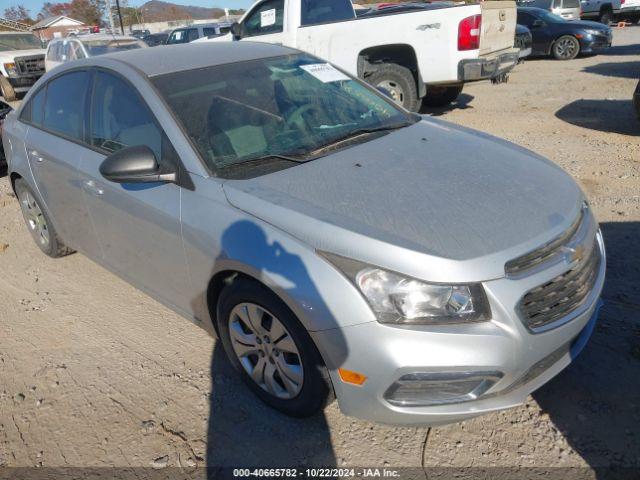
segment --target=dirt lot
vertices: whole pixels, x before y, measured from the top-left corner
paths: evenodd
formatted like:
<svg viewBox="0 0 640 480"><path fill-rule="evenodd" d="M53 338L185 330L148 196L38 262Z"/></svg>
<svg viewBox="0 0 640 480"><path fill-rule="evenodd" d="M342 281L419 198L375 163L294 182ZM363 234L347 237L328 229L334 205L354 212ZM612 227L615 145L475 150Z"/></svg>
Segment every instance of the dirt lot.
<svg viewBox="0 0 640 480"><path fill-rule="evenodd" d="M591 477L596 467L640 465L640 128L629 102L640 72L640 26L615 31L614 47L605 55L564 62L533 60L517 68L507 85L478 84L467 87L458 104L431 114L503 137L548 157L571 173L584 188L603 227L609 255L608 278L601 320L587 349L567 370L532 396L525 406L441 428L392 428L343 417L334 402L321 416L303 421L288 419L266 408L239 383L214 342L205 333L78 254L56 261L41 255L29 237L5 176L0 183L0 466L120 466L125 467L283 465L362 466L590 467L571 470L576 476Z"/></svg>

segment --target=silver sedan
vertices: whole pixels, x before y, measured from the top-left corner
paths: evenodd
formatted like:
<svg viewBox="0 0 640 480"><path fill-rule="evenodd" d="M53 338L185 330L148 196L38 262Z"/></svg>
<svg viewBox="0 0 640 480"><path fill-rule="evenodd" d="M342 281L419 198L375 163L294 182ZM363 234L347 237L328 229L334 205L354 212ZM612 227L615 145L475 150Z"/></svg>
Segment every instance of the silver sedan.
<svg viewBox="0 0 640 480"><path fill-rule="evenodd" d="M56 257L80 251L220 338L228 357L249 386L264 402L292 416L310 416L335 395L344 414L387 423L432 425L456 421L516 405L567 366L583 348L595 325L604 278L605 254L600 230L579 187L568 175L547 160L507 142L445 122L408 113L367 85L313 56L279 46L246 42L230 44L193 44L136 50L73 62L45 75L6 121L3 134L11 181L33 238L45 254Z"/></svg>

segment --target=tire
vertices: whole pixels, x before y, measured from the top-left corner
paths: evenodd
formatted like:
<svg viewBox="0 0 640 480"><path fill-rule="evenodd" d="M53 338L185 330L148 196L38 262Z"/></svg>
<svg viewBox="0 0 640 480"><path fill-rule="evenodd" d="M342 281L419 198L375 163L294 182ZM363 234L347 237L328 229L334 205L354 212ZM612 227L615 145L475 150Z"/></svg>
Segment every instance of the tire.
<svg viewBox="0 0 640 480"><path fill-rule="evenodd" d="M573 35L566 35L558 38L554 43L551 50L553 57L558 60L570 60L576 58L580 52L580 45L578 40Z"/></svg>
<svg viewBox="0 0 640 480"><path fill-rule="evenodd" d="M329 375L320 355L308 333L288 307L275 294L258 282L242 277L237 278L223 289L218 300L216 320L220 339L227 356L246 384L263 402L286 415L294 417L309 417L323 409L334 396ZM245 356L240 356L235 349L245 350ZM286 387L286 383L292 387L293 394ZM257 380L252 379L250 371L256 376ZM270 338L271 333L279 338ZM297 359L293 353L293 349L297 352ZM277 391L270 391L270 385Z"/></svg>
<svg viewBox="0 0 640 480"><path fill-rule="evenodd" d="M416 112L419 107L419 101L416 82L412 72L407 68L397 64L390 63L386 63L380 65L376 70L365 78L368 83L375 87L389 91L393 100L411 112Z"/></svg>
<svg viewBox="0 0 640 480"><path fill-rule="evenodd" d="M5 77L0 74L0 92L5 101L11 102L16 100L16 93L13 87L10 83Z"/></svg>
<svg viewBox="0 0 640 480"><path fill-rule="evenodd" d="M17 179L15 183L15 190L23 215L26 225L35 242L43 253L53 258L59 258L75 252L65 245L61 240L56 231L54 226L45 210L41 206L40 201L23 179Z"/></svg>
<svg viewBox="0 0 640 480"><path fill-rule="evenodd" d="M614 16L613 17L613 12L610 10L603 10L602 12L601 10L599 17L598 16L598 21L603 24L608 26L613 20Z"/></svg>
<svg viewBox="0 0 640 480"><path fill-rule="evenodd" d="M444 107L455 101L463 90L463 85L458 86L448 87L441 87L435 86L431 87L427 86L427 92L422 101L423 105L429 107Z"/></svg>

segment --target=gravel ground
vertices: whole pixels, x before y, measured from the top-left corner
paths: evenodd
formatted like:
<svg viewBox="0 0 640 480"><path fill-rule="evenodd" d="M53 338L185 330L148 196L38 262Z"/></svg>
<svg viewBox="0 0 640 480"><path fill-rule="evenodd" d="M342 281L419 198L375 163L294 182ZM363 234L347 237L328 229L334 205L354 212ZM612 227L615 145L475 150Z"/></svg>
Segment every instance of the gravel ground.
<svg viewBox="0 0 640 480"><path fill-rule="evenodd" d="M592 478L597 468L615 466L640 467L640 162L640 127L629 102L640 72L640 26L615 30L614 46L607 54L564 62L532 60L517 68L508 85L469 85L455 106L428 113L502 137L543 154L571 173L582 185L603 227L608 250L608 277L601 320L587 349L573 364L520 407L457 424L432 429L380 426L342 416L335 402L314 419L291 420L265 407L238 382L213 338L78 254L55 261L40 254L28 235L6 176L0 183L0 466L113 466L126 467L284 465L431 467L585 467L564 471L563 478ZM496 470L490 475L495 478L508 471Z"/></svg>

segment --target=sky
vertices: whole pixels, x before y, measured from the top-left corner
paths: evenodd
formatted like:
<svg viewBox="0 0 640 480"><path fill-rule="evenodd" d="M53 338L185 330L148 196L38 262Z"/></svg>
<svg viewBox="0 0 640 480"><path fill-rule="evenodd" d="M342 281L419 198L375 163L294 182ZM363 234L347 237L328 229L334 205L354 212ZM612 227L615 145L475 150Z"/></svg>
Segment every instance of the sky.
<svg viewBox="0 0 640 480"><path fill-rule="evenodd" d="M214 2L211 0L166 0L177 4L198 6L202 7L239 8L245 8L252 4L254 0L222 0L218 2ZM12 6L22 5L30 10L32 17L35 17L42 7L46 0L0 0L0 15L4 10L4 8ZM129 6L139 6L145 3L147 0L129 0ZM53 3L57 3L65 0L49 0Z"/></svg>

